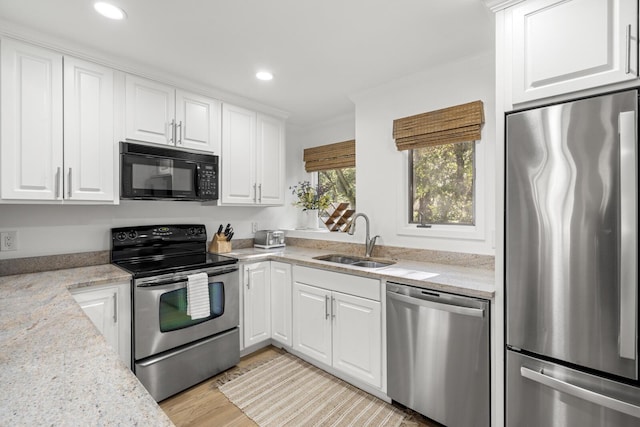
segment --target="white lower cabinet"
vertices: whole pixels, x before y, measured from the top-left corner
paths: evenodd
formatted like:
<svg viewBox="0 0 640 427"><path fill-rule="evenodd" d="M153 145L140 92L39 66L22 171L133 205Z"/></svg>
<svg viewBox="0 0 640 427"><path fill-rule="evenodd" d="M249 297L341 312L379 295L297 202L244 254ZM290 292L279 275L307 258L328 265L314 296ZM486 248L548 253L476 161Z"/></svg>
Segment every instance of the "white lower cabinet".
<svg viewBox="0 0 640 427"><path fill-rule="evenodd" d="M273 261L271 263L271 338L283 345L290 347L292 344L292 270L290 264Z"/></svg>
<svg viewBox="0 0 640 427"><path fill-rule="evenodd" d="M292 273L290 264L273 261L254 262L241 265L241 296L242 306L241 323L242 335L241 349L263 343L272 339L285 346L291 347L292 343Z"/></svg>
<svg viewBox="0 0 640 427"><path fill-rule="evenodd" d="M131 298L129 281L101 286L95 286L75 289L71 291L73 297L96 327L104 336L106 340L117 352L124 363L130 368L131 362Z"/></svg>
<svg viewBox="0 0 640 427"><path fill-rule="evenodd" d="M271 284L270 261L247 264L243 266L243 326L244 348L260 343L271 338Z"/></svg>
<svg viewBox="0 0 640 427"><path fill-rule="evenodd" d="M357 282L355 287L364 280L369 280L374 289L380 290L380 281L319 270L314 274L311 269L301 267L306 273L299 275L294 273L293 296L293 349L346 374L351 377L378 388L382 388L382 333L381 302L325 288L342 287L341 282L345 283L345 291L349 290L348 281ZM310 276L318 275L317 280L328 279L322 287L308 284Z"/></svg>

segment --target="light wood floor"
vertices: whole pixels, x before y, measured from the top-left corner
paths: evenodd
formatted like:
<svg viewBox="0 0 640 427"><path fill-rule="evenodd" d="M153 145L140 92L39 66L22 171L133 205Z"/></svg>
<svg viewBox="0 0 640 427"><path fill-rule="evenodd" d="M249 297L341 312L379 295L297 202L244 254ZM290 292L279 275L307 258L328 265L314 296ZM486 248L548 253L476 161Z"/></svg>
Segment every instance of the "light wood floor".
<svg viewBox="0 0 640 427"><path fill-rule="evenodd" d="M237 367L194 386L161 402L160 406L177 427L188 427L211 426L230 427L255 426L257 425L223 395L216 386L216 381L223 375L229 375L233 370L242 369L252 365L258 364L262 361L273 359L284 352L280 349L270 346L241 359ZM429 421L418 415L414 414L410 421L403 422L403 427L435 427L439 425Z"/></svg>

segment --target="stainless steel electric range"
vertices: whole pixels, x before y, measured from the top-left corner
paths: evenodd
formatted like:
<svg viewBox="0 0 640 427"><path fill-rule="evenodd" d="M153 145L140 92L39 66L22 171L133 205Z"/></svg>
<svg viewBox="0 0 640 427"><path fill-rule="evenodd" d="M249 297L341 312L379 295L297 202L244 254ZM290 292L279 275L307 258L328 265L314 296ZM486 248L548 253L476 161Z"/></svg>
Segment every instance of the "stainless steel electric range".
<svg viewBox="0 0 640 427"><path fill-rule="evenodd" d="M132 274L132 365L134 372L156 401L160 401L237 364L239 360L239 294L238 259L206 252L207 235L205 226L200 224L179 224L112 228L111 262ZM192 307L199 306L197 315Z"/></svg>

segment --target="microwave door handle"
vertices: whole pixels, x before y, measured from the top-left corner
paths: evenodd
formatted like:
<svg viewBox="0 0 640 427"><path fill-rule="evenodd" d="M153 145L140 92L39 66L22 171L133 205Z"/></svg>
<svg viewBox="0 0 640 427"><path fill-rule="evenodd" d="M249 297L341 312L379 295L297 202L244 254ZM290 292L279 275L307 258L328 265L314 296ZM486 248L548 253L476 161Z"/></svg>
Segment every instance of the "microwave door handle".
<svg viewBox="0 0 640 427"><path fill-rule="evenodd" d="M201 169L200 164L196 164L195 166L194 181L194 193L196 198L202 197L201 196L200 186L201 184L201 178L200 173L201 175Z"/></svg>
<svg viewBox="0 0 640 427"><path fill-rule="evenodd" d="M637 171L635 163L636 155L636 131L635 127L636 111L627 111L619 113L619 127L620 147L619 151L620 177L620 231L619 242L620 248L619 281L620 293L619 342L619 354L621 358L636 360L636 349L637 321L636 317L637 301L637 269L636 265L637 255Z"/></svg>

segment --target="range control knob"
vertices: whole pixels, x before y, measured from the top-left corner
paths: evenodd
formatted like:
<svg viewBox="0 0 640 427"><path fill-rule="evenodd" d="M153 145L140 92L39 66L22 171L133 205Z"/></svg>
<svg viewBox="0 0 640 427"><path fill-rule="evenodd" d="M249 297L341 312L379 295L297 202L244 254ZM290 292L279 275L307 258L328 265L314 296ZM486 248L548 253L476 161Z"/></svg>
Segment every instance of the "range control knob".
<svg viewBox="0 0 640 427"><path fill-rule="evenodd" d="M127 234L124 232L118 232L116 235L116 239L119 241L123 241L127 238Z"/></svg>
<svg viewBox="0 0 640 427"><path fill-rule="evenodd" d="M187 234L190 235L195 235L196 233L196 229L194 227L190 227L189 229L188 227Z"/></svg>
<svg viewBox="0 0 640 427"><path fill-rule="evenodd" d="M203 227L199 227L197 230L197 234L200 235L205 233L205 231Z"/></svg>
<svg viewBox="0 0 640 427"><path fill-rule="evenodd" d="M135 239L137 236L137 232L132 230L133 231L129 231L128 236L131 239Z"/></svg>

